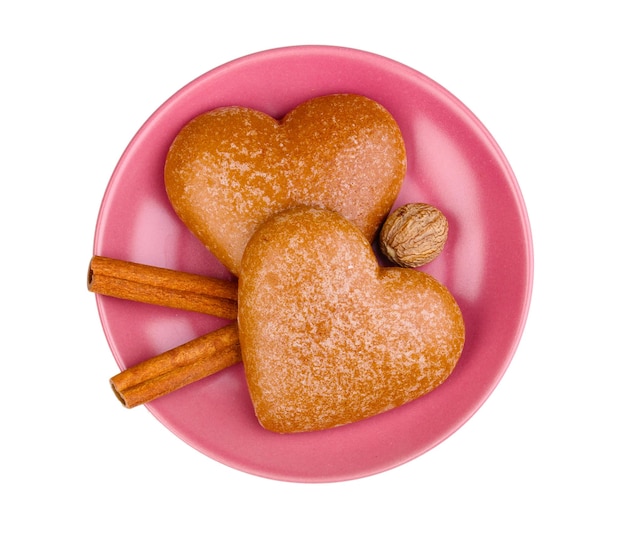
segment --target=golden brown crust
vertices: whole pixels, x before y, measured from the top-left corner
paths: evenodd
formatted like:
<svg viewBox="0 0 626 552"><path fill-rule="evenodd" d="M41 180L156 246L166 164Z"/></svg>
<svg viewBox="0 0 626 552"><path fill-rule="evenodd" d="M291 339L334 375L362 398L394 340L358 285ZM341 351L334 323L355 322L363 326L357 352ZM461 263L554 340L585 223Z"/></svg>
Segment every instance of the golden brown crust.
<svg viewBox="0 0 626 552"><path fill-rule="evenodd" d="M164 175L167 194L178 216L211 252L235 274L239 274L239 266L245 246L257 227L273 214L298 205L309 205L337 211L356 224L371 241L397 196L406 171L406 155L400 130L391 115L378 103L358 95L336 94L312 99L300 105L279 121L263 113L243 107L224 107L200 115L185 126L174 140L167 157Z"/></svg>
<svg viewBox="0 0 626 552"><path fill-rule="evenodd" d="M453 370L462 351L465 333L461 312L453 297L443 285L423 272L402 268L379 268L368 241L354 225L335 213L311 208L297 208L277 215L262 225L250 241L244 253L239 284L239 324L242 353L251 395L259 421L267 429L283 433L324 429L363 419L413 400L441 384Z"/></svg>

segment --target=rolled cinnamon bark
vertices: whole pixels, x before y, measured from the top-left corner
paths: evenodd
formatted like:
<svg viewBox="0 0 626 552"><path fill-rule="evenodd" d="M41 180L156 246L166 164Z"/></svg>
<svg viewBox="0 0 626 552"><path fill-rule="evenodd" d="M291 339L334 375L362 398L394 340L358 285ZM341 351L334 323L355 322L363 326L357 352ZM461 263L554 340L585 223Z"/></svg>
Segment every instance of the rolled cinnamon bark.
<svg viewBox="0 0 626 552"><path fill-rule="evenodd" d="M123 405L129 408L148 402L235 364L241 361L241 357L237 324L233 322L223 327L126 369L109 380L114 392Z"/></svg>
<svg viewBox="0 0 626 552"><path fill-rule="evenodd" d="M118 298L213 315L221 318L234 320L237 316L237 283L225 280L192 274L94 255L90 262L88 276L88 289L95 293Z"/></svg>

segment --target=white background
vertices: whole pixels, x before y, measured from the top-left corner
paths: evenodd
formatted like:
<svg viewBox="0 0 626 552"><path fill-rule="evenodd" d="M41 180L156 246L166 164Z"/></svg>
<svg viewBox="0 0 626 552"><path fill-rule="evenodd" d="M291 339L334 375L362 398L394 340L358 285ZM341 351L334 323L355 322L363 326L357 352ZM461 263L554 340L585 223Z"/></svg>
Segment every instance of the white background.
<svg viewBox="0 0 626 552"><path fill-rule="evenodd" d="M624 349L624 208L620 193L625 186L626 112L624 15L612 1L580 2L418 1L212 2L59 2L4 2L0 11L0 147L2 322L0 501L0 550L241 550L258 547L276 550L571 550L626 551ZM298 44L325 44L354 47L381 54L418 69L454 93L481 119L505 152L520 183L531 220L535 251L535 293L526 330L510 369L485 405L465 426L438 447L404 466L369 478L343 483L309 485L270 481L233 470L198 453L161 426L144 408L127 411L112 396L107 379L117 371L85 281L97 214L112 169L135 132L161 103L192 79L229 60L263 49Z"/></svg>

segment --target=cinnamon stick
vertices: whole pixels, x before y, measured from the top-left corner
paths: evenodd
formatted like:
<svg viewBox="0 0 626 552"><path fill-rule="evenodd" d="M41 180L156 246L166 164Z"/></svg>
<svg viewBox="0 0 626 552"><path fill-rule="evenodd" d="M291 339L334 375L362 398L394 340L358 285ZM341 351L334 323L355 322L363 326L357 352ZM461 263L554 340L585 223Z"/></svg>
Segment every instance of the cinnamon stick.
<svg viewBox="0 0 626 552"><path fill-rule="evenodd" d="M90 262L88 276L88 289L97 294L202 313L233 320L237 318L237 284L234 282L126 261L99 256L94 256Z"/></svg>
<svg viewBox="0 0 626 552"><path fill-rule="evenodd" d="M109 380L114 392L123 405L129 408L148 402L235 364L241 361L237 324L233 322L221 328L126 369Z"/></svg>

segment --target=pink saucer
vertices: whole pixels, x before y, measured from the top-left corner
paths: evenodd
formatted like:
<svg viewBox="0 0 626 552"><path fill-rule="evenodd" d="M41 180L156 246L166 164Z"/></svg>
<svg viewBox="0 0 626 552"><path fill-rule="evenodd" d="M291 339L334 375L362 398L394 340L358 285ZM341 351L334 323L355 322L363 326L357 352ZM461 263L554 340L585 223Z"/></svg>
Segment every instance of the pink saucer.
<svg viewBox="0 0 626 552"><path fill-rule="evenodd" d="M434 204L446 214L450 225L449 240L441 256L423 268L444 283L456 297L465 317L467 337L464 353L452 376L435 391L402 407L364 421L331 430L306 434L276 435L261 428L255 417L240 364L152 402L147 407L164 426L207 456L239 470L274 479L305 482L326 482L353 479L387 470L419 456L452 434L476 412L498 383L512 359L522 333L530 302L533 266L531 234L523 199L514 175L498 145L472 113L446 90L414 69L375 54L340 47L302 46L263 51L225 64L192 81L161 106L140 129L120 159L106 191L96 228L94 254L185 271L228 278L228 273L185 228L174 213L165 194L162 173L167 149L180 128L194 116L222 105L244 105L278 117L308 98L331 93L356 93L370 97L385 106L396 119L404 135L408 157L408 172L397 205L417 201ZM224 321L190 313L98 296L97 303L105 334L116 361L122 369L223 325Z"/></svg>

